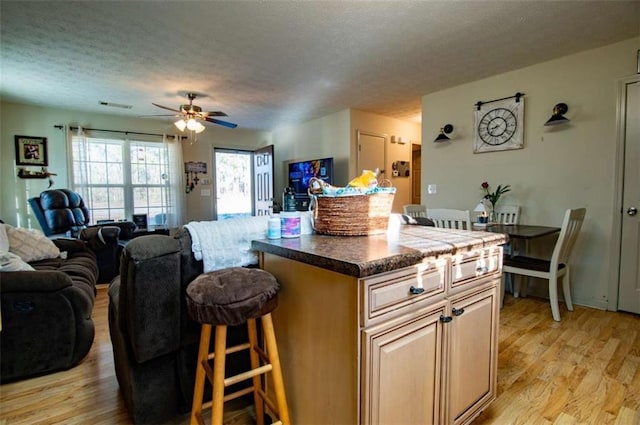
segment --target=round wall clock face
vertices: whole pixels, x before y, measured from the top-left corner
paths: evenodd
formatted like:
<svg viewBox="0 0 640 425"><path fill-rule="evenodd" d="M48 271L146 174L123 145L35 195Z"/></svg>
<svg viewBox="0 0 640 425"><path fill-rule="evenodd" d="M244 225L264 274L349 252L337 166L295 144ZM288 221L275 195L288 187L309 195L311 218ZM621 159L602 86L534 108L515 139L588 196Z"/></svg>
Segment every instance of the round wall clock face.
<svg viewBox="0 0 640 425"><path fill-rule="evenodd" d="M524 145L523 129L524 117L524 97L517 98L513 97L488 102L491 106L476 105L474 112L474 136L473 145L474 153L478 153L499 151L517 149L522 149Z"/></svg>
<svg viewBox="0 0 640 425"><path fill-rule="evenodd" d="M503 108L496 108L490 110L482 116L478 124L478 135L483 142L489 145L496 146L504 144L513 138L518 128L518 121L516 116L511 110Z"/></svg>

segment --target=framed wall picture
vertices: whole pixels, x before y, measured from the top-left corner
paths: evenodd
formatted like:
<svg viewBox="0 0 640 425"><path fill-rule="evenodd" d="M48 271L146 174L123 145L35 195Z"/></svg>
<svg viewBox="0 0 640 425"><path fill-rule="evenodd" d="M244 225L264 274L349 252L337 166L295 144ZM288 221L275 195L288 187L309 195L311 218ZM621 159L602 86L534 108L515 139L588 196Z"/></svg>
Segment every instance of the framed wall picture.
<svg viewBox="0 0 640 425"><path fill-rule="evenodd" d="M132 218L134 223L136 226L136 230L147 230L147 214L133 214Z"/></svg>
<svg viewBox="0 0 640 425"><path fill-rule="evenodd" d="M475 119L473 147L474 153L479 153L518 149L524 148L524 133L523 129L524 117L524 98L519 96L513 96L508 98L486 102L477 107L473 114Z"/></svg>
<svg viewBox="0 0 640 425"><path fill-rule="evenodd" d="M43 137L37 137L17 135L15 137L16 165L48 166L47 147L47 138Z"/></svg>

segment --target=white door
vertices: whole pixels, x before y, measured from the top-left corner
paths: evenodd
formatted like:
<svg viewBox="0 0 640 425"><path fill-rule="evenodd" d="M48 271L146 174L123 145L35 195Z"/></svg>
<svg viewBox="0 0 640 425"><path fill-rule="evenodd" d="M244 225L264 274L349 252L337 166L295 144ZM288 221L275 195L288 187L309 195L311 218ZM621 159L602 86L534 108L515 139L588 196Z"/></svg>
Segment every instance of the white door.
<svg viewBox="0 0 640 425"><path fill-rule="evenodd" d="M363 170L374 170L379 169L378 177L385 177L386 152L385 151L386 140L387 136L383 134L379 134L357 130L357 161L356 176L359 176Z"/></svg>
<svg viewBox="0 0 640 425"><path fill-rule="evenodd" d="M254 151L254 187L255 215L271 215L273 206L273 184L274 170L273 157L274 147L272 145Z"/></svg>
<svg viewBox="0 0 640 425"><path fill-rule="evenodd" d="M626 84L626 117L624 151L624 182L622 212L622 223L618 309L629 312L640 313L640 274L638 265L640 264L640 215L638 211L640 207L640 119L640 82L636 81Z"/></svg>

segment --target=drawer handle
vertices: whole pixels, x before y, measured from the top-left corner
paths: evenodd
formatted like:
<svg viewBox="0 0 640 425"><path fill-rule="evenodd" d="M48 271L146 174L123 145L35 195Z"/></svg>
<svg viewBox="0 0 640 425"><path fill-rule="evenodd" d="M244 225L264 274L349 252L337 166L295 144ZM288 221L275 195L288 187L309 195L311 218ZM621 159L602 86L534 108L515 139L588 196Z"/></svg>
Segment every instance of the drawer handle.
<svg viewBox="0 0 640 425"><path fill-rule="evenodd" d="M454 319L450 316L447 316L441 315L439 319L440 319L440 321L444 323L448 323L452 321Z"/></svg>
<svg viewBox="0 0 640 425"><path fill-rule="evenodd" d="M423 293L425 289L424 288L420 288L412 286L410 288L410 293L414 295L417 295Z"/></svg>
<svg viewBox="0 0 640 425"><path fill-rule="evenodd" d="M476 272L481 273L487 273L489 270L487 266L479 266L476 268Z"/></svg>
<svg viewBox="0 0 640 425"><path fill-rule="evenodd" d="M464 308L459 309L453 308L452 311L453 315L456 316L461 316L464 312L465 311Z"/></svg>

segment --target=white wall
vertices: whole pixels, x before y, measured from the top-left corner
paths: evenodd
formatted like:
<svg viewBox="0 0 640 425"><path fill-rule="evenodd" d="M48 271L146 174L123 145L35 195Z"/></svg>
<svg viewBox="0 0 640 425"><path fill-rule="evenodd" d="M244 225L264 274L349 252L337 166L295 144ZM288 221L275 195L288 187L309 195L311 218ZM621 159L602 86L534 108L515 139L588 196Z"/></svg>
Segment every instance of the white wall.
<svg viewBox="0 0 640 425"><path fill-rule="evenodd" d="M0 186L2 190L0 194L0 218L12 225L39 228L37 221L31 214L27 199L47 189L48 179L21 179L17 177L17 168L15 162L14 135L46 137L48 141L48 170L59 175L53 177L54 183L53 188L69 187L67 166L66 131L55 129L53 125L80 126L91 128L156 133L175 133L175 129L170 122L153 119L131 118L116 115L89 113L84 112L3 102L0 106ZM211 179L212 161L212 146L231 147L243 149L254 149L271 143L271 134L267 132L260 132L238 129L230 129L207 126L206 130L198 136L200 140L192 145L184 141L183 153L185 161L206 161ZM187 195L186 220L209 220L213 214L213 197L201 197L197 189L194 193ZM40 168L28 167L34 171Z"/></svg>
<svg viewBox="0 0 640 425"><path fill-rule="evenodd" d="M397 161L411 161L412 156L411 151L412 141L417 144L421 143L420 124L404 121L375 114L351 109L351 131L350 136L352 157L350 173L351 178L360 174L361 170L355 170L357 154L356 150L357 146L356 134L357 130L387 135L385 174L392 184L397 189L393 205L393 212L403 212L403 205L411 203L411 195L412 181L411 177L392 177L392 162ZM401 137L405 144L391 143L391 135Z"/></svg>
<svg viewBox="0 0 640 425"><path fill-rule="evenodd" d="M423 97L422 161L422 201L429 206L472 209L482 197L481 182L488 181L493 188L499 184L510 184L513 188L500 202L522 205L521 223L559 226L566 208L587 207L587 216L574 255L575 270L573 285L575 303L606 308L609 270L609 254L614 206L614 178L615 174L617 85L618 79L636 73L640 37L459 86ZM512 95L519 91L525 93L525 149L478 154L473 154L473 105L480 100L485 101ZM558 102L568 103L570 124L556 127L543 127ZM445 123L453 124L452 142L445 144L431 143ZM426 189L430 183L437 184L437 195L427 195ZM548 248L554 240L545 241Z"/></svg>
<svg viewBox="0 0 640 425"><path fill-rule="evenodd" d="M275 185L274 192L277 196L283 192L284 188L288 183L288 179L286 167L290 160L305 160L329 157L334 157L334 183L339 186L348 183L349 151L350 117L348 109L321 118L296 125L278 128L273 133L273 137L275 161Z"/></svg>
<svg viewBox="0 0 640 425"><path fill-rule="evenodd" d="M408 142L404 145L387 142L387 169L391 171L391 162L398 160L411 161L411 140L419 144L421 125L357 110L345 110L308 122L276 129L273 134L273 142L275 146L276 168L276 194L282 191L287 182L285 167L290 160L303 160L326 157L334 157L334 185L343 186L360 173L356 169L356 131L360 130L383 134L400 136ZM401 212L403 205L411 202L411 178L392 178L393 185L398 188L394 203L394 211Z"/></svg>

